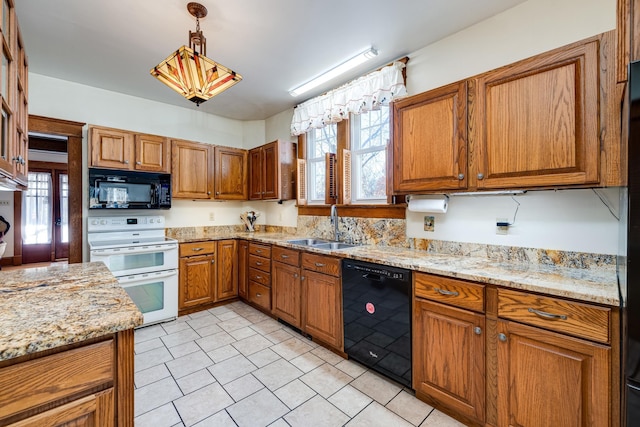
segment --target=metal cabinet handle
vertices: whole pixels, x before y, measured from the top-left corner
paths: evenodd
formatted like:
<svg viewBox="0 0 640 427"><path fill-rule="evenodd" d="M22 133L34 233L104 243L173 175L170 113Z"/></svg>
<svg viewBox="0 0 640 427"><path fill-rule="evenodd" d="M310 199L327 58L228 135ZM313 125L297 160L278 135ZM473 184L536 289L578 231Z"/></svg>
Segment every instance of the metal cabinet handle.
<svg viewBox="0 0 640 427"><path fill-rule="evenodd" d="M260 249L256 249L257 254L258 253L262 253L262 250Z"/></svg>
<svg viewBox="0 0 640 427"><path fill-rule="evenodd" d="M498 334L498 339L502 342L506 342L507 340L507 336L505 334L501 333Z"/></svg>
<svg viewBox="0 0 640 427"><path fill-rule="evenodd" d="M261 275L257 275L256 274L255 279L259 279L258 280L262 278L262 276Z"/></svg>
<svg viewBox="0 0 640 427"><path fill-rule="evenodd" d="M449 296L459 296L459 292L455 291L450 291L438 288L435 288L433 289L442 295Z"/></svg>
<svg viewBox="0 0 640 427"><path fill-rule="evenodd" d="M458 180L463 180L465 177L465 175L461 173L459 174L458 175Z"/></svg>
<svg viewBox="0 0 640 427"><path fill-rule="evenodd" d="M198 248L192 248L192 251L199 252L197 251L201 251L205 248L201 247L196 247Z"/></svg>
<svg viewBox="0 0 640 427"><path fill-rule="evenodd" d="M256 297L260 297L263 295L260 293L256 293Z"/></svg>
<svg viewBox="0 0 640 427"><path fill-rule="evenodd" d="M482 328L478 327L475 327L474 329L474 333L477 335L481 335L482 333Z"/></svg>
<svg viewBox="0 0 640 427"><path fill-rule="evenodd" d="M553 320L567 320L567 316L565 315L555 314L542 311L532 308L528 308L528 312L533 313L543 318Z"/></svg>
<svg viewBox="0 0 640 427"><path fill-rule="evenodd" d="M482 173L478 173L477 175L477 179L479 180L483 180L484 178L484 174Z"/></svg>
<svg viewBox="0 0 640 427"><path fill-rule="evenodd" d="M323 263L320 263L316 262L315 265L317 267L323 267L327 265Z"/></svg>
<svg viewBox="0 0 640 427"><path fill-rule="evenodd" d="M256 265L261 266L262 264L262 262L256 261Z"/></svg>
<svg viewBox="0 0 640 427"><path fill-rule="evenodd" d="M289 258L289 256L284 254L281 254L281 258L285 259Z"/></svg>
<svg viewBox="0 0 640 427"><path fill-rule="evenodd" d="M128 160L124 160L124 164L129 164L129 161Z"/></svg>
<svg viewBox="0 0 640 427"><path fill-rule="evenodd" d="M141 165L141 161L137 161L136 163L137 165Z"/></svg>
<svg viewBox="0 0 640 427"><path fill-rule="evenodd" d="M216 195L219 195L220 194L219 190L217 193L216 191Z"/></svg>
<svg viewBox="0 0 640 427"><path fill-rule="evenodd" d="M207 191L207 195L211 195L211 192L209 191Z"/></svg>
<svg viewBox="0 0 640 427"><path fill-rule="evenodd" d="M294 273L294 278L298 278L298 274L296 273Z"/></svg>

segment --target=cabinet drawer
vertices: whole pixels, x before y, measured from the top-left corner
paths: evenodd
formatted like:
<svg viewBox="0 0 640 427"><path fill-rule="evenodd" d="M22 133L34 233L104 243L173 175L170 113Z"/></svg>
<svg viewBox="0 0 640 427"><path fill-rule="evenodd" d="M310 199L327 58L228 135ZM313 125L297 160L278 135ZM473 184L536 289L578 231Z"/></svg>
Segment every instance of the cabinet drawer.
<svg viewBox="0 0 640 427"><path fill-rule="evenodd" d="M254 243L253 242L249 244L249 253L255 255L261 256L262 257L271 258L271 246L262 244Z"/></svg>
<svg viewBox="0 0 640 427"><path fill-rule="evenodd" d="M475 311L484 312L484 285L477 284L455 279L421 273L414 273L414 291L416 297L424 298Z"/></svg>
<svg viewBox="0 0 640 427"><path fill-rule="evenodd" d="M340 276L341 268L341 259L308 253L302 253L302 267L305 269L314 271L338 277Z"/></svg>
<svg viewBox="0 0 640 427"><path fill-rule="evenodd" d="M249 267L261 270L265 272L270 272L270 268L271 260L269 259L254 255L249 255L248 260Z"/></svg>
<svg viewBox="0 0 640 427"><path fill-rule="evenodd" d="M280 247L274 246L272 252L272 260L280 262L294 266L300 266L300 255L299 251L287 248Z"/></svg>
<svg viewBox="0 0 640 427"><path fill-rule="evenodd" d="M0 420L23 411L52 403L70 396L76 396L112 386L114 377L114 344L112 340L99 343L67 351L9 366L0 370Z"/></svg>
<svg viewBox="0 0 640 427"><path fill-rule="evenodd" d="M249 280L256 282L269 287L271 286L271 277L270 273L260 270L253 268L249 268Z"/></svg>
<svg viewBox="0 0 640 427"><path fill-rule="evenodd" d="M250 302L260 306L269 311L271 310L271 288L267 287L256 282L250 281L249 284L249 294L248 298Z"/></svg>
<svg viewBox="0 0 640 427"><path fill-rule="evenodd" d="M498 316L520 322L604 343L610 343L611 338L609 334L611 310L607 308L589 305L583 303L568 301L550 297L536 295L504 289L498 289Z"/></svg>
<svg viewBox="0 0 640 427"><path fill-rule="evenodd" d="M186 243L180 244L179 249L179 256L182 257L196 255L200 255L211 254L215 253L216 245L216 241L207 241L205 242L200 242Z"/></svg>

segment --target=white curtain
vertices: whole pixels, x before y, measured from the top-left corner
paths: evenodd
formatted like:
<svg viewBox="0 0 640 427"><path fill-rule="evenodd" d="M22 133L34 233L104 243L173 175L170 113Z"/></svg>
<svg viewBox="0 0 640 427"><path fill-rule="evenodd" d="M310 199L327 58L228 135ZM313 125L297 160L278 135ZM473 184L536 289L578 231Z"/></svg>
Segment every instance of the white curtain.
<svg viewBox="0 0 640 427"><path fill-rule="evenodd" d="M364 113L376 108L380 105L386 105L394 99L406 95L406 89L402 72L405 65L401 62L396 62L379 70L368 74L329 92L300 104L295 108L291 126L291 134L295 136L305 133L311 128L321 128L330 123L336 123L348 117L350 113L357 114Z"/></svg>
<svg viewBox="0 0 640 427"><path fill-rule="evenodd" d="M39 244L50 243L52 239L52 223L53 207L51 174L43 172L28 172L28 190L23 192L22 203L23 211L22 236L24 244Z"/></svg>

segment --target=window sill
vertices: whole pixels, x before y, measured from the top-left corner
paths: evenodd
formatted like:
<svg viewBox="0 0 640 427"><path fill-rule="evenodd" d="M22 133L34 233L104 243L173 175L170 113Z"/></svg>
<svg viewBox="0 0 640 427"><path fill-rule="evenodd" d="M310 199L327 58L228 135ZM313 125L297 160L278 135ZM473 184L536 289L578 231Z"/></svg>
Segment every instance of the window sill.
<svg viewBox="0 0 640 427"><path fill-rule="evenodd" d="M405 219L406 215L406 204L402 203L403 204L389 205L337 205L338 215L342 217L377 218L400 219ZM309 216L330 216L330 205L297 205L298 211L298 215Z"/></svg>

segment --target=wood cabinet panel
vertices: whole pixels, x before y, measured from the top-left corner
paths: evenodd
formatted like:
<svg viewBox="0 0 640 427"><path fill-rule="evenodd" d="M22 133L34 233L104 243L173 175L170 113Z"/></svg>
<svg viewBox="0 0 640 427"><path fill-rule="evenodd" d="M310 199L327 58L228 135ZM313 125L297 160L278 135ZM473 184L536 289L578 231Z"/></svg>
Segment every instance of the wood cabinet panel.
<svg viewBox="0 0 640 427"><path fill-rule="evenodd" d="M248 294L248 260L249 242L241 239L238 243L238 293L241 298L247 298Z"/></svg>
<svg viewBox="0 0 640 427"><path fill-rule="evenodd" d="M303 310L302 321L303 331L339 350L343 349L342 295L340 278L312 271L302 270L302 306Z"/></svg>
<svg viewBox="0 0 640 427"><path fill-rule="evenodd" d="M253 268L249 268L248 275L249 280L259 283L270 288L271 284L271 274L267 272Z"/></svg>
<svg viewBox="0 0 640 427"><path fill-rule="evenodd" d="M171 171L169 142L167 138L161 136L142 134L136 134L134 138L135 152L135 160L134 169L140 171L161 172L168 173Z"/></svg>
<svg viewBox="0 0 640 427"><path fill-rule="evenodd" d="M279 165L280 167L277 142L273 142L265 145L262 149L263 151L263 167L262 186L263 188L262 199L276 199L279 192L278 189L278 184L280 180L279 173Z"/></svg>
<svg viewBox="0 0 640 427"><path fill-rule="evenodd" d="M273 246L272 257L273 261L276 261L294 266L300 266L300 252L296 250L277 246Z"/></svg>
<svg viewBox="0 0 640 427"><path fill-rule="evenodd" d="M498 321L498 331L504 337L498 345L498 426L593 426L609 426L616 421L609 418L611 411L610 376L611 348L508 321Z"/></svg>
<svg viewBox="0 0 640 427"><path fill-rule="evenodd" d="M98 127L91 127L90 132L90 166L112 169L119 169L132 170L135 157L133 139L133 134L127 131Z"/></svg>
<svg viewBox="0 0 640 427"><path fill-rule="evenodd" d="M258 256L270 259L271 257L271 251L272 249L270 245L261 244L253 242L252 241L249 245L249 254Z"/></svg>
<svg viewBox="0 0 640 427"><path fill-rule="evenodd" d="M199 255L214 254L216 250L216 241L202 241L204 242L199 242L183 243L179 245L179 256L182 257L188 256Z"/></svg>
<svg viewBox="0 0 640 427"><path fill-rule="evenodd" d="M308 270L339 277L341 273L341 259L335 258L306 252L302 254L302 267Z"/></svg>
<svg viewBox="0 0 640 427"><path fill-rule="evenodd" d="M250 268L257 269L269 273L271 270L271 263L270 259L250 254L248 258L248 264Z"/></svg>
<svg viewBox="0 0 640 427"><path fill-rule="evenodd" d="M249 200L267 200L271 199L288 200L295 198L296 166L296 144L287 141L277 140L249 151Z"/></svg>
<svg viewBox="0 0 640 427"><path fill-rule="evenodd" d="M484 331L485 319L484 315L439 304L416 298L414 302L413 349L414 358L413 369L413 386L418 393L424 393L461 414L479 421L484 421L485 388L485 338Z"/></svg>
<svg viewBox="0 0 640 427"><path fill-rule="evenodd" d="M197 199L210 199L213 190L212 155L212 146L193 142L172 140L172 194L174 198Z"/></svg>
<svg viewBox="0 0 640 427"><path fill-rule="evenodd" d="M500 318L505 318L575 336L605 343L610 343L610 323L611 309L544 296L535 295L506 289L498 289L498 314Z"/></svg>
<svg viewBox="0 0 640 427"><path fill-rule="evenodd" d="M219 146L214 147L215 173L214 181L215 189L214 198L222 200L247 200L248 196L248 159L246 150Z"/></svg>
<svg viewBox="0 0 640 427"><path fill-rule="evenodd" d="M600 149L598 110L599 106L599 41L593 40L587 43L579 43L543 54L481 75L474 79L470 138L477 155L473 159L474 184L481 189L598 183L599 179Z"/></svg>
<svg viewBox="0 0 640 427"><path fill-rule="evenodd" d="M301 328L301 288L300 271L299 267L279 262L273 262L272 301L272 310L273 314L297 328Z"/></svg>
<svg viewBox="0 0 640 427"><path fill-rule="evenodd" d="M402 193L439 189L460 189L466 187L467 151L467 82L459 82L393 103L393 192Z"/></svg>
<svg viewBox="0 0 640 427"><path fill-rule="evenodd" d="M463 308L465 308L480 312L484 312L484 286L482 285L456 279L449 278L421 273L414 273L414 284L415 296L437 301Z"/></svg>
<svg viewBox="0 0 640 427"><path fill-rule="evenodd" d="M215 284L216 272L215 255L204 255L200 256L196 256L180 258L179 277L179 309L210 303L215 301Z"/></svg>
<svg viewBox="0 0 640 427"><path fill-rule="evenodd" d="M249 200L258 200L262 199L263 185L263 163L262 159L263 157L261 148L255 148L249 151Z"/></svg>
<svg viewBox="0 0 640 427"><path fill-rule="evenodd" d="M249 283L249 292L248 301L262 308L267 311L271 312L271 290L270 288L255 282L251 281Z"/></svg>
<svg viewBox="0 0 640 427"><path fill-rule="evenodd" d="M217 268L216 291L216 301L232 298L238 296L238 261L237 244L236 240L230 239L225 240L221 240L217 242L217 257L218 263Z"/></svg>

